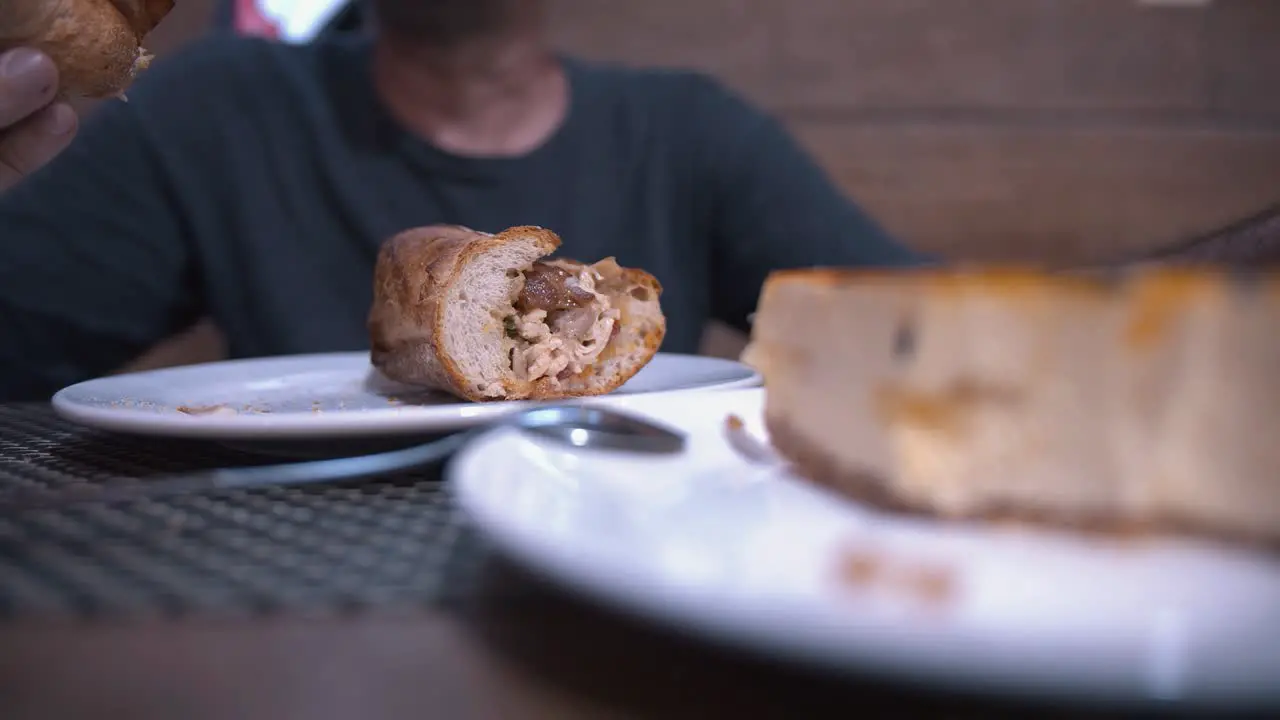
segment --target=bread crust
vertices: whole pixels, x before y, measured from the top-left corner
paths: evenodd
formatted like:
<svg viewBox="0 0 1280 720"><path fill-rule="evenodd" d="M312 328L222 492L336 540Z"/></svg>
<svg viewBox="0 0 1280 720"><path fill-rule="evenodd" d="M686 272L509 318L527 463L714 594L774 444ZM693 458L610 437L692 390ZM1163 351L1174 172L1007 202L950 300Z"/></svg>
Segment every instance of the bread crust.
<svg viewBox="0 0 1280 720"><path fill-rule="evenodd" d="M174 8L174 0L5 0L0 9L0 52L19 46L33 47L48 54L59 70L60 83L59 94L63 97L103 98L121 95L133 81L137 74L149 65L151 57L141 46L143 39Z"/></svg>
<svg viewBox="0 0 1280 720"><path fill-rule="evenodd" d="M444 336L446 300L467 265L504 244L533 237L544 257L559 248L562 240L551 230L534 226L516 226L493 236L461 226L433 226L406 230L387 241L380 250L375 270L374 297L368 320L371 345L371 364L386 376L399 382L435 388L471 401L483 402L507 399L552 399L601 395L617 389L652 359L665 336L665 319L647 324L639 342L622 344L611 341L595 364L577 375L557 382L548 376L520 388L507 384L508 398L485 397L463 373L448 352L442 352L437 340ZM641 270L616 266L616 271L606 275L599 288L604 295L616 287L627 293L640 286L658 297L663 289L656 278ZM601 377L597 371L602 363L621 354L625 356L616 371ZM559 259L560 263L584 266L580 261Z"/></svg>
<svg viewBox="0 0 1280 720"><path fill-rule="evenodd" d="M473 401L487 400L473 388L451 357L441 352L437 342L444 332L444 299L458 281L464 267L485 253L521 237L535 236L545 255L560 247L560 239L549 230L527 226L515 227L493 236L461 226L432 226L407 230L394 236L381 247L375 269L373 302L368 321L371 344L371 363L385 375L400 382L439 388Z"/></svg>

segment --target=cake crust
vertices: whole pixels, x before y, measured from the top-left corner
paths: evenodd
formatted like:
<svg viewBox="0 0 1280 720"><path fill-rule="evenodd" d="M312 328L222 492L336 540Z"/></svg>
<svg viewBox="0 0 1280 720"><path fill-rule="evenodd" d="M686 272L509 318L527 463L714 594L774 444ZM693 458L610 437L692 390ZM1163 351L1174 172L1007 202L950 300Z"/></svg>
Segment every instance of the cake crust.
<svg viewBox="0 0 1280 720"><path fill-rule="evenodd" d="M1188 536L1236 544L1244 544L1270 552L1280 552L1280 540L1260 534L1228 529L1182 518L1153 516L1145 518L1124 517L1120 515L1068 513L1030 507L988 506L975 511L946 514L920 503L913 503L893 492L886 481L875 472L845 469L819 447L807 441L787 421L766 415L765 424L772 446L787 462L795 475L844 497L882 512L909 517L980 524L1021 526L1029 528L1048 528L1087 533L1098 537L1120 539L1176 537Z"/></svg>

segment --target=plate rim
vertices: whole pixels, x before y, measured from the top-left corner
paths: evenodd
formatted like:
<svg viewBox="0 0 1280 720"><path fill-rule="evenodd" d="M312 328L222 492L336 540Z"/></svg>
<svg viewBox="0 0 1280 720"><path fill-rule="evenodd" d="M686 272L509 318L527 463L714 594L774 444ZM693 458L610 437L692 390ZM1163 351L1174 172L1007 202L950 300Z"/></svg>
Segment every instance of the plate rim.
<svg viewBox="0 0 1280 720"><path fill-rule="evenodd" d="M50 398L50 405L57 416L80 425L104 431L151 437L206 440L303 440L427 434L467 429L514 411L551 401L506 401L490 403L459 402L428 406L402 405L357 412L262 414L227 416L192 416L176 422L173 413L143 412L85 404L69 399L72 394L117 378L190 374L209 367L245 366L273 362L369 358L366 351L347 351L240 358L153 369L88 379L63 387ZM736 366L749 373L747 377L703 386L578 398L572 401L586 403L608 403L623 398L720 391L757 387L763 382L759 372L741 362L726 358L683 353L659 353L655 354L674 360L691 358Z"/></svg>

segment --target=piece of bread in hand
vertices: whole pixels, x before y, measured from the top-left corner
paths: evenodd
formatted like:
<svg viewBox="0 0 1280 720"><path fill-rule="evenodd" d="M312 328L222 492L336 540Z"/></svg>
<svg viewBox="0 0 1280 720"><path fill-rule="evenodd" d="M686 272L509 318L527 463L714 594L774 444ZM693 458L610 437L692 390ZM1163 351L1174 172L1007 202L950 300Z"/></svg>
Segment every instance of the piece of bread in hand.
<svg viewBox="0 0 1280 720"><path fill-rule="evenodd" d="M1110 278L1070 276L1019 269L935 270L893 273L822 270L779 272L767 281L744 359L763 375L766 388L766 422L774 445L805 475L855 497L885 506L947 517L1027 520L1082 527L1187 531L1280 543L1280 444L1274 438L1280 395L1280 278L1273 275L1246 278L1216 269L1154 268Z"/></svg>
<svg viewBox="0 0 1280 720"><path fill-rule="evenodd" d="M374 298L369 317L372 364L387 377L398 382L437 389L473 401L558 398L601 395L617 389L651 360L665 336L666 325L659 301L662 289L656 278L641 270L621 267L611 257L590 265L567 259L542 260L560 246L560 238L551 230L528 226L514 227L494 235L455 226L433 226L405 231L383 244L375 269Z"/></svg>
<svg viewBox="0 0 1280 720"><path fill-rule="evenodd" d="M140 72L149 66L152 57L142 46L143 40L174 7L174 0L1 0L0 5L0 53L16 47L28 47L46 52L59 70L59 96L97 98L121 96Z"/></svg>

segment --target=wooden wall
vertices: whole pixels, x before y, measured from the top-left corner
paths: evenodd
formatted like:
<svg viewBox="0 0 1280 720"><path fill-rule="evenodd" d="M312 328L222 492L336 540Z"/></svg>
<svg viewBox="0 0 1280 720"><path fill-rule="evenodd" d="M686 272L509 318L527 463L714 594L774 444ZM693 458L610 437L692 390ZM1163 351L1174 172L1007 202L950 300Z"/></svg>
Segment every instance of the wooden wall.
<svg viewBox="0 0 1280 720"><path fill-rule="evenodd" d="M1280 1L1254 0L553 0L552 32L559 45L579 55L634 63L695 67L711 72L782 118L846 190L898 235L922 249L978 259L1036 258L1064 262L1092 261L1150 248L1225 224L1280 199ZM707 351L733 356L741 338L713 328ZM201 330L201 353L215 347L214 335Z"/></svg>
<svg viewBox="0 0 1280 720"><path fill-rule="evenodd" d="M1271 0L1166 1L1108 0L651 0L644 2L557 0L553 28L560 45L588 56L634 63L691 66L712 72L783 119L844 188L892 231L918 248L965 258L1089 262L1141 251L1221 226L1280 199L1280 4ZM709 354L735 356L743 343L737 334L712 326L705 347Z"/></svg>
<svg viewBox="0 0 1280 720"><path fill-rule="evenodd" d="M1129 0L650 0L644 3L559 0L554 26L561 43L586 54L632 62L689 65L710 70L783 118L849 192L902 237L926 249L982 258L1044 258L1067 261L1105 258L1209 229L1280 199L1280 4L1269 0L1164 3Z"/></svg>

